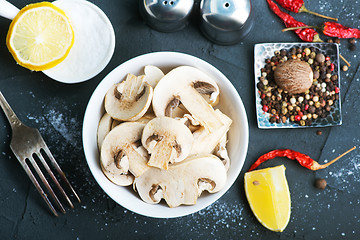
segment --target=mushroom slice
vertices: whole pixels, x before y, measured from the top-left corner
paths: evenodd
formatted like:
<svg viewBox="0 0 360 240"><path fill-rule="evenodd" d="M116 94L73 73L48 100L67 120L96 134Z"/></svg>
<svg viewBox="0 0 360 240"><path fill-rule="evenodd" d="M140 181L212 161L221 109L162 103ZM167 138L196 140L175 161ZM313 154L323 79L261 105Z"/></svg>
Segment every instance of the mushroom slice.
<svg viewBox="0 0 360 240"><path fill-rule="evenodd" d="M222 126L210 133L203 127L197 130L193 133L194 140L191 152L190 154L211 153L213 152L215 148L219 143L224 136L229 130L232 120L218 109L216 109L215 112L220 119L223 124Z"/></svg>
<svg viewBox="0 0 360 240"><path fill-rule="evenodd" d="M111 129L115 128L117 126L121 123L122 123L122 121L114 120L113 120L111 125Z"/></svg>
<svg viewBox="0 0 360 240"><path fill-rule="evenodd" d="M164 75L164 74L162 71L162 70L155 66L150 65L146 65L144 68L145 77L145 81L151 86L154 88L160 80Z"/></svg>
<svg viewBox="0 0 360 240"><path fill-rule="evenodd" d="M151 120L154 118L155 118L155 116L153 112L148 112L139 119L136 121L144 124L146 124Z"/></svg>
<svg viewBox="0 0 360 240"><path fill-rule="evenodd" d="M219 94L212 94L215 92L219 91L218 89L211 84L204 82L199 82L195 84L194 83L194 88L199 92L206 101L214 107L215 106L219 103Z"/></svg>
<svg viewBox="0 0 360 240"><path fill-rule="evenodd" d="M129 172L125 174L113 174L109 172L104 168L102 164L100 164L102 171L107 178L112 182L117 185L122 186L127 186L131 185L134 181L134 176L130 173Z"/></svg>
<svg viewBox="0 0 360 240"><path fill-rule="evenodd" d="M144 128L142 136L142 144L148 151L151 155L147 165L163 169L168 169L168 163L172 163L181 161L185 159L190 152L193 141L193 137L190 129L185 126L181 121L172 118L166 117L157 117L148 122Z"/></svg>
<svg viewBox="0 0 360 240"><path fill-rule="evenodd" d="M229 169L230 165L230 159L228 155L228 152L226 148L227 140L227 134L225 134L221 139L217 146L215 148L213 152L213 154L219 157L222 161L227 171Z"/></svg>
<svg viewBox="0 0 360 240"><path fill-rule="evenodd" d="M139 145L138 143L141 138L141 135L145 124L134 122L126 122L122 123L111 130L105 138L102 145L101 150L100 162L102 166L107 173L106 175L112 174L114 177L128 174L129 172L136 177L137 177L146 172L149 168L146 163L147 163L148 159L142 154L138 151ZM110 180L112 179L108 177ZM112 182L116 183L115 181Z"/></svg>
<svg viewBox="0 0 360 240"><path fill-rule="evenodd" d="M105 137L110 131L112 127L113 120L109 114L105 112L101 119L100 119L97 131L97 139L98 147L99 151L100 151L102 143Z"/></svg>
<svg viewBox="0 0 360 240"><path fill-rule="evenodd" d="M134 180L134 185L142 200L148 203L154 204L159 203L162 198L164 198L169 207L176 207L182 204L189 205L195 204L202 191L206 190L211 193L219 192L225 185L227 178L227 173L225 167L219 158L210 154L204 155L195 155L188 158L181 162L170 165L168 170L164 170L156 168L152 168L139 177Z"/></svg>
<svg viewBox="0 0 360 240"><path fill-rule="evenodd" d="M105 109L112 118L116 120L123 121L135 121L143 116L149 108L153 94L153 88L144 80L144 76L137 77L132 74L128 74L125 80L120 83L113 85L108 91L105 96Z"/></svg>
<svg viewBox="0 0 360 240"><path fill-rule="evenodd" d="M203 98L196 88L202 89L201 92L204 92L205 86L208 89L211 101L216 101L219 94L219 88L214 80L203 72L196 68L188 66L181 66L172 70L161 79L154 90L153 102L152 104L156 116L167 116L172 117L171 115L172 109L178 106L180 101L184 106L197 121L209 131L211 132L217 129L223 125L221 121L210 104Z"/></svg>

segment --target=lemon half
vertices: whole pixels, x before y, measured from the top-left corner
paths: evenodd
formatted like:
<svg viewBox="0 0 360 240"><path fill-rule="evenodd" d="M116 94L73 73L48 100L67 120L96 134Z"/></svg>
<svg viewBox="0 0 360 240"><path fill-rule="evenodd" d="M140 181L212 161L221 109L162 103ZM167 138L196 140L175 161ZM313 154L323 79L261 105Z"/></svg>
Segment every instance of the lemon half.
<svg viewBox="0 0 360 240"><path fill-rule="evenodd" d="M74 32L68 18L62 10L49 2L39 2L41 3L30 4L20 10L10 25L6 40L6 43L9 50L18 64L31 70L38 71L49 69L55 66L65 59L74 43Z"/></svg>
<svg viewBox="0 0 360 240"><path fill-rule="evenodd" d="M258 170L245 173L245 193L253 213L261 224L270 230L278 232L282 232L286 227L290 219L291 205L290 194L288 185L285 174L285 169L284 165Z"/></svg>

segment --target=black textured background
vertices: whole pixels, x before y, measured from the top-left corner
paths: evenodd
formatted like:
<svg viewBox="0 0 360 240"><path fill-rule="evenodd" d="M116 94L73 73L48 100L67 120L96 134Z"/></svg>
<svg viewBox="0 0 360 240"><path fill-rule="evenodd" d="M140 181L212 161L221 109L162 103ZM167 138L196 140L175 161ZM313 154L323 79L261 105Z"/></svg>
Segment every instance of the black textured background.
<svg viewBox="0 0 360 240"><path fill-rule="evenodd" d="M341 42L341 54L347 58L352 65L348 71L341 73L341 92L343 100L344 120L343 126L320 129L323 133L320 137L314 128L283 130L261 130L257 128L255 114L253 59L253 44L268 42L296 42L300 40L291 32L282 33L283 24L268 8L265 0L252 0L255 23L250 33L241 43L231 46L221 46L213 44L203 37L198 28L198 0L188 27L176 33L161 33L153 30L143 23L138 11L138 3L134 0L91 0L107 14L114 27L116 36L116 46L114 55L107 67L97 76L87 82L70 85L59 83L38 72L31 72L17 65L6 48L5 39L10 20L0 18L0 89L18 116L25 124L38 128L82 200L82 204L75 204L75 209L68 209L67 213L57 218L52 216L10 150L11 129L4 114L0 112L0 239L359 239L360 227L360 172L359 156L356 151L329 168L316 173L302 168L297 163L281 159L276 159L266 163L264 167L285 164L292 200L292 210L290 222L283 233L274 233L264 228L253 216L244 194L243 182L244 170L227 193L216 202L200 212L184 217L172 219L154 219L138 215L123 208L107 197L92 176L86 163L82 149L81 132L83 116L88 101L97 84L114 68L125 61L141 54L158 51L175 51L187 53L208 61L226 75L236 88L244 103L248 115L250 136L247 157L243 169L247 169L262 153L279 148L289 148L300 151L320 161L329 160L358 143L359 133L359 75L356 71L360 62L358 50L350 53L346 39ZM360 27L357 0L307 1L305 3L307 8L321 13L339 17L341 23L353 27ZM308 24L321 24L324 20L305 13L291 15ZM312 186L317 176L326 177L330 186L322 191ZM32 1L12 0L13 4L20 8Z"/></svg>

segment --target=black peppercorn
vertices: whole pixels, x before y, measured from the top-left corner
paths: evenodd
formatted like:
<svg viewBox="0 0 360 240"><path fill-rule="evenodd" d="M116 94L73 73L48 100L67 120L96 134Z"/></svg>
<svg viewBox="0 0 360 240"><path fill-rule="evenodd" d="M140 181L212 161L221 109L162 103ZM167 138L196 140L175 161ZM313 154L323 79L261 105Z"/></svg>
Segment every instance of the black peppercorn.
<svg viewBox="0 0 360 240"><path fill-rule="evenodd" d="M319 189L325 189L327 185L327 183L325 179L321 178L317 179L316 179L315 183L315 187Z"/></svg>
<svg viewBox="0 0 360 240"><path fill-rule="evenodd" d="M355 51L356 49L356 45L352 44L351 43L349 47L350 51Z"/></svg>
<svg viewBox="0 0 360 240"><path fill-rule="evenodd" d="M357 41L353 38L349 38L351 39L348 39L348 42L351 44L355 44L356 42Z"/></svg>

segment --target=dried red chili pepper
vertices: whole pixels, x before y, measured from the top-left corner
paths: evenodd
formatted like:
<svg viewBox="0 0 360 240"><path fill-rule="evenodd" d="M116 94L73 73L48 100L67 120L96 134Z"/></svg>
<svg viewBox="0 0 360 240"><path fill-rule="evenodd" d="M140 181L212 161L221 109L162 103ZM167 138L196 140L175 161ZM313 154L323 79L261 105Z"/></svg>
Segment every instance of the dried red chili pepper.
<svg viewBox="0 0 360 240"><path fill-rule="evenodd" d="M332 22L325 22L320 26L299 26L286 28L282 30L283 32L291 30L295 31L301 29L313 29L313 28L317 29L321 29L324 35L332 37L343 38L360 38L360 31L359 29L347 27L338 23Z"/></svg>
<svg viewBox="0 0 360 240"><path fill-rule="evenodd" d="M332 37L345 38L360 38L360 31L359 29L347 27L342 25L338 23L330 22L325 22L323 25L323 33L328 36Z"/></svg>
<svg viewBox="0 0 360 240"><path fill-rule="evenodd" d="M304 27L307 25L297 20L296 20L290 15L280 10L280 9L273 1L269 0L267 0L269 6L272 11L284 22L286 27L289 28L300 27ZM303 41L310 42L324 42L320 39L319 35L314 29L310 28L300 28L295 30L295 32Z"/></svg>
<svg viewBox="0 0 360 240"><path fill-rule="evenodd" d="M330 19L337 21L339 20L336 18L329 17L315 12L311 11L306 8L303 0L276 0L281 6L288 10L292 12L299 13L304 12L312 14L323 18Z"/></svg>
<svg viewBox="0 0 360 240"><path fill-rule="evenodd" d="M354 145L354 147L350 149L336 158L331 161L327 163L322 165L312 159L307 155L293 150L288 149L278 150L274 150L267 153L258 158L256 162L252 165L248 171L251 171L255 169L262 163L268 160L278 157L286 157L292 160L295 160L300 163L300 165L314 171L316 170L323 169L327 167L348 153L354 150L356 148Z"/></svg>

